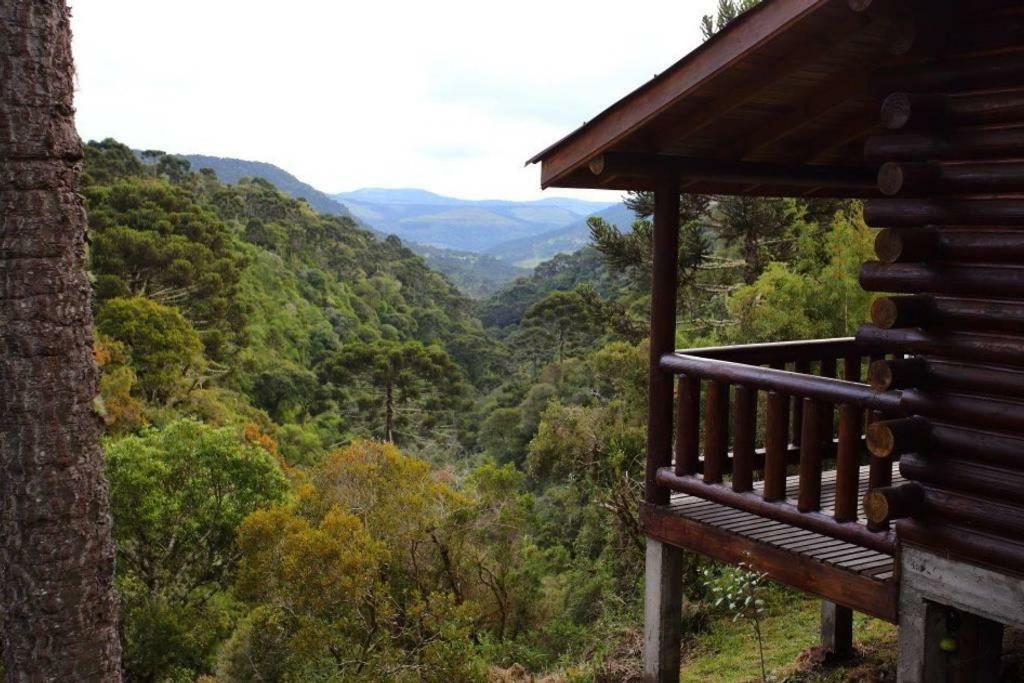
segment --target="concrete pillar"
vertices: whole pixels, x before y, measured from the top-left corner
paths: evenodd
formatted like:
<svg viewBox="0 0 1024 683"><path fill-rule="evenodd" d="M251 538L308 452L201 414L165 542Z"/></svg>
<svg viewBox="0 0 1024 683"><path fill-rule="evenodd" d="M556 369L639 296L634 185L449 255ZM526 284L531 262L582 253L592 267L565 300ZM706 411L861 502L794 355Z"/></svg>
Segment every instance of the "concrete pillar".
<svg viewBox="0 0 1024 683"><path fill-rule="evenodd" d="M898 683L928 683L951 679L984 683L994 682L998 678L1004 624L1024 627L1024 582L1019 577L932 553L912 546L904 546L901 552Z"/></svg>
<svg viewBox="0 0 1024 683"><path fill-rule="evenodd" d="M821 601L821 645L832 653L837 659L844 659L853 654L853 612L850 608L828 601Z"/></svg>
<svg viewBox="0 0 1024 683"><path fill-rule="evenodd" d="M644 612L645 613L644 645L644 683L678 683L680 672L680 655L682 592L682 550L648 537L646 551Z"/></svg>

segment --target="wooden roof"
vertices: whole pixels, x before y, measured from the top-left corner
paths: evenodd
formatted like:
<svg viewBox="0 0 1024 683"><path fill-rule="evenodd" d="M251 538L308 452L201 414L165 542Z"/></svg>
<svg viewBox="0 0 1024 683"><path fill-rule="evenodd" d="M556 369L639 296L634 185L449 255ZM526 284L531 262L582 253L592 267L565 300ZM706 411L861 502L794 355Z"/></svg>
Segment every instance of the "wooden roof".
<svg viewBox="0 0 1024 683"><path fill-rule="evenodd" d="M894 0L765 0L687 56L528 162L542 164L542 186L625 190L652 189L657 170L670 168L681 177L681 190L700 193L807 196L875 196L877 168L864 163L863 142L878 124L880 101L871 93L870 75L880 68L922 60L911 56L922 49L924 31L935 30L945 4L951 15L957 0L928 0L916 14ZM969 11L992 0L971 0Z"/></svg>

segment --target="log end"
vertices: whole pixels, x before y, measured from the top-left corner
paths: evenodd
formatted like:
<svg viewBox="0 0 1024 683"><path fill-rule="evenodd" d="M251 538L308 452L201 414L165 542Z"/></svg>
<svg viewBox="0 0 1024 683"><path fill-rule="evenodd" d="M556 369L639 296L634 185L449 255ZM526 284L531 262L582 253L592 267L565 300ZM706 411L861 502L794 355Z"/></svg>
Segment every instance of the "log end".
<svg viewBox="0 0 1024 683"><path fill-rule="evenodd" d="M868 384L876 391L886 391L893 387L894 377L892 367L888 361L884 360L879 360L871 363L868 372Z"/></svg>
<svg viewBox="0 0 1024 683"><path fill-rule="evenodd" d="M912 113L912 102L909 94L903 92L891 93L884 101L881 110L881 120L884 127L891 130L899 130L907 126L910 121Z"/></svg>
<svg viewBox="0 0 1024 683"><path fill-rule="evenodd" d="M900 233L891 229L882 229L876 236L874 244L875 251L879 261L889 264L898 262L903 255L904 247L904 242Z"/></svg>
<svg viewBox="0 0 1024 683"><path fill-rule="evenodd" d="M869 451L872 455L878 458L889 458L895 449L895 437L891 429L882 422L877 422L869 425L866 430L866 444Z"/></svg>
<svg viewBox="0 0 1024 683"><path fill-rule="evenodd" d="M873 0L848 0L848 4L851 10L859 13L868 11L873 6Z"/></svg>
<svg viewBox="0 0 1024 683"><path fill-rule="evenodd" d="M878 175L878 185L881 192L887 196L893 196L897 195L902 191L905 181L905 177L902 165L897 162L887 162L880 167Z"/></svg>
<svg viewBox="0 0 1024 683"><path fill-rule="evenodd" d="M890 520L890 508L888 498L879 490L869 492L864 496L863 503L864 512L867 520L873 524L882 524Z"/></svg>
<svg viewBox="0 0 1024 683"><path fill-rule="evenodd" d="M891 297L881 297L874 300L871 306L870 314L873 324L882 329L892 329L895 325L898 319L898 308L896 303Z"/></svg>
<svg viewBox="0 0 1024 683"><path fill-rule="evenodd" d="M605 155L601 154L591 159L588 165L588 167L592 174L596 176L600 176L604 172L606 165Z"/></svg>

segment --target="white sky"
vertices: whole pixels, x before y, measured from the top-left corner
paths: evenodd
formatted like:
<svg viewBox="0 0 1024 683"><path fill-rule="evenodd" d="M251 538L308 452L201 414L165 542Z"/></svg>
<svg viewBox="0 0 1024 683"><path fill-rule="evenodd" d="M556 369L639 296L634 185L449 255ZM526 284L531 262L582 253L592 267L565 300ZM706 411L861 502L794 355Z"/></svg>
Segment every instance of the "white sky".
<svg viewBox="0 0 1024 683"><path fill-rule="evenodd" d="M524 161L696 47L700 43L699 19L717 4L716 0L633 0L627 4L602 0L519 0L511 2L348 0L72 0L75 57L78 76L77 123L84 140L114 137L136 148L236 157L274 163L320 189L333 193L365 187L419 187L460 198L539 198L539 167L523 168ZM549 194L614 199L615 194L552 190Z"/></svg>

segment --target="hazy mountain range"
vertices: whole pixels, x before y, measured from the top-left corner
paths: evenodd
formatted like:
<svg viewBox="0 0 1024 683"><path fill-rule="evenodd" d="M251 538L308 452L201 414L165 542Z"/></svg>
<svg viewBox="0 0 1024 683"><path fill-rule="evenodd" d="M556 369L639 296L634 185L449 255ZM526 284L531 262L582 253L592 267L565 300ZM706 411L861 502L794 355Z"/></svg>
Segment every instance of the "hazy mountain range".
<svg viewBox="0 0 1024 683"><path fill-rule="evenodd" d="M608 208L611 204L562 198L549 198L525 202L497 200L466 200L443 196L417 189L380 189L372 188L332 195L361 220L383 232L395 234L405 240L429 246L475 252L501 253L493 249L504 243L528 239L561 229Z"/></svg>
<svg viewBox="0 0 1024 683"><path fill-rule="evenodd" d="M243 177L261 177L291 196L304 199L318 212L352 217L365 227L381 235L394 234L472 297L491 293L517 277L527 275L534 266L558 254L577 251L589 242L588 216L598 215L626 230L632 224L633 216L623 205L556 197L524 202L501 200L463 200L413 188L401 189L368 188L332 195L322 192L275 165L263 162L190 154L181 156L189 161L194 169L211 168L223 183L236 183Z"/></svg>
<svg viewBox="0 0 1024 683"><path fill-rule="evenodd" d="M246 177L257 177L265 179L289 196L305 199L316 211L327 214L353 217L350 211L342 204L326 194L305 183L286 171L272 164L261 162L193 154L178 155L188 160L194 170L209 168L213 170L221 182L233 184Z"/></svg>
<svg viewBox="0 0 1024 683"><path fill-rule="evenodd" d="M607 207L596 213L588 213L565 226L543 233L501 243L488 249L484 253L505 262L525 268L532 268L560 253L571 253L579 250L590 244L590 232L587 220L591 215L600 217L624 231L629 230L636 217L622 202Z"/></svg>

